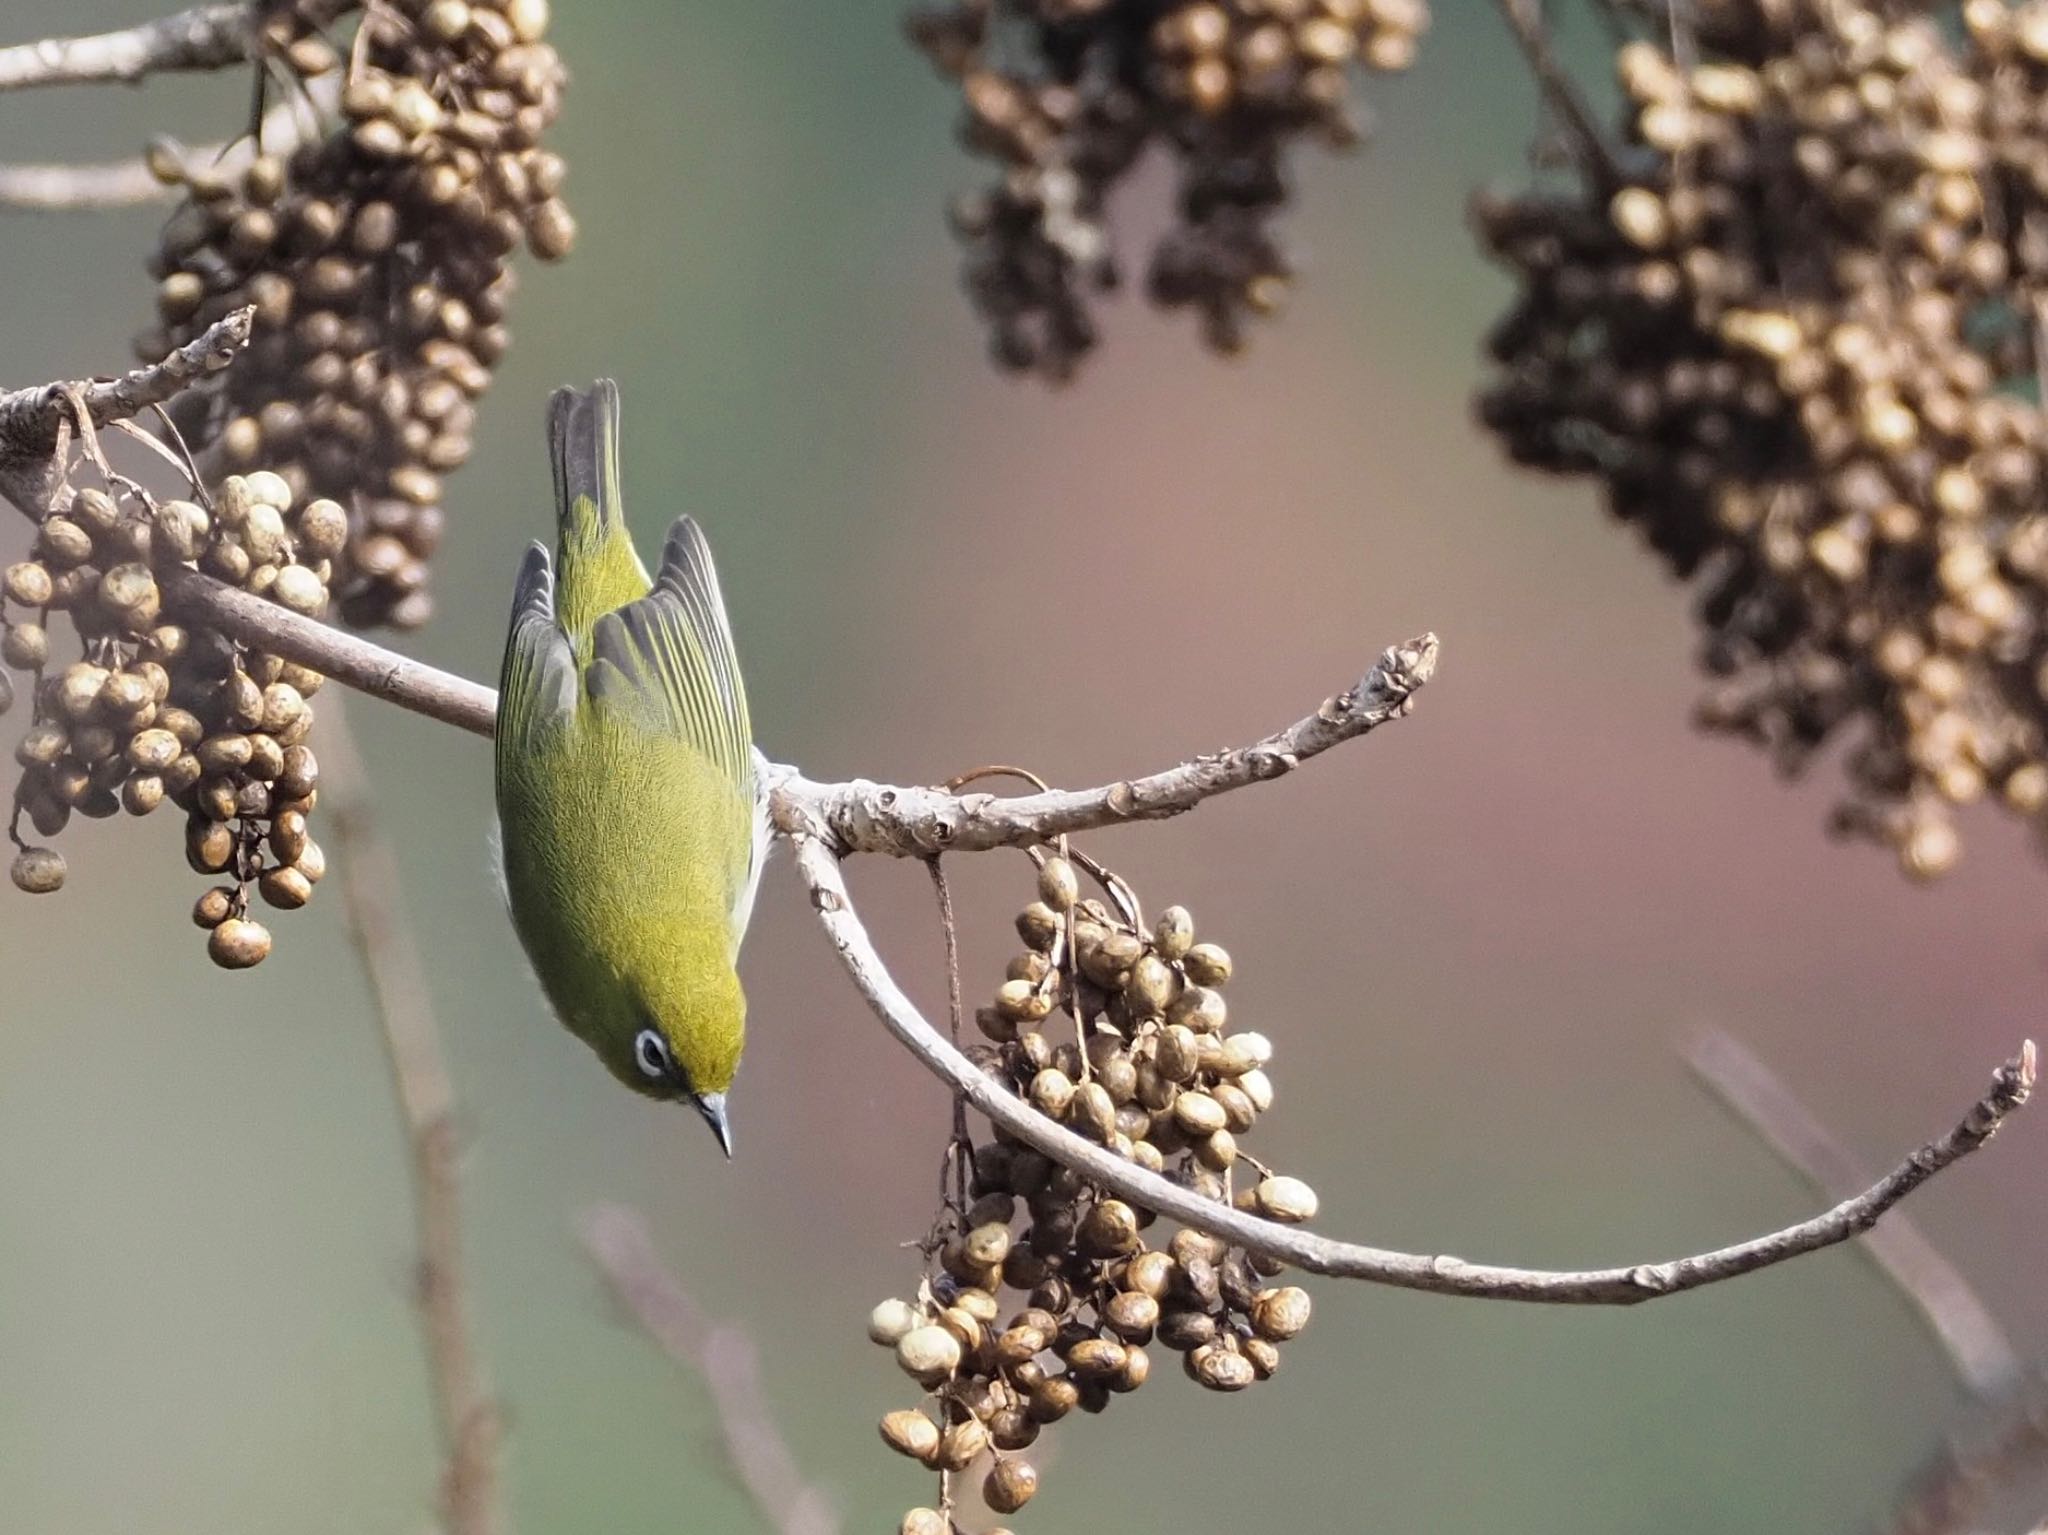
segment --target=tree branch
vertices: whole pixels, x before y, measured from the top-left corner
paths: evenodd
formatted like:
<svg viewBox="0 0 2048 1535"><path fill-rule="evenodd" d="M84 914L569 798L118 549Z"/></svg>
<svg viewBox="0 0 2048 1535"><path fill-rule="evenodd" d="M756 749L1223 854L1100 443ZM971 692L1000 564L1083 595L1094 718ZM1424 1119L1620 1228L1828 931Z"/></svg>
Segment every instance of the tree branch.
<svg viewBox="0 0 2048 1535"><path fill-rule="evenodd" d="M2023 1373L2023 1362L2006 1333L1965 1278L1903 1212L1865 1235L1860 1247L1913 1306L1936 1337L1966 1388L1979 1398L1996 1399L2010 1392ZM1829 1198L1843 1199L1870 1181L1866 1172L1799 1099L1754 1053L1731 1035L1715 1029L1696 1039L1685 1052L1688 1065L1717 1098L1790 1166Z"/></svg>
<svg viewBox="0 0 2048 1535"><path fill-rule="evenodd" d="M752 1341L737 1326L713 1326L656 1255L644 1221L631 1210L607 1204L591 1211L581 1223L585 1247L616 1296L638 1325L674 1362L702 1378L712 1396L727 1454L742 1484L769 1524L783 1535L838 1535L842 1524L825 1497L805 1482L765 1400Z"/></svg>
<svg viewBox="0 0 2048 1535"><path fill-rule="evenodd" d="M826 833L807 817L802 799L777 795L776 824L795 848L797 868L848 975L890 1034L935 1075L999 1127L1132 1204L1164 1215L1257 1253L1318 1273L1449 1295L1555 1304L1624 1305L1655 1299L1746 1274L1858 1236L1914 1188L1985 1143L2007 1116L2026 1101L2035 1079L2035 1046L2028 1040L1954 1129L1916 1150L1876 1185L1810 1220L1737 1244L1672 1260L1588 1271L1544 1271L1468 1263L1455 1257L1413 1254L1336 1241L1225 1207L1092 1144L1038 1113L982 1072L927 1022L890 976L854 908Z"/></svg>
<svg viewBox="0 0 2048 1535"><path fill-rule="evenodd" d="M930 1070L999 1126L1126 1199L1250 1249L1312 1271L1440 1293L1561 1304L1630 1304L1732 1278L1860 1235L1916 1186L1983 1144L2032 1091L2036 1054L2031 1040L1995 1077L1991 1089L1951 1132L1922 1147L1874 1186L1807 1221L1732 1246L1658 1263L1585 1271L1527 1270L1337 1242L1223 1207L1082 1140L1002 1091L932 1029L891 979L851 904L837 861L855 850L910 857L1027 844L1070 832L1180 813L1216 794L1282 775L1307 758L1401 716L1434 670L1438 643L1427 635L1388 650L1360 683L1295 724L1252 745L1197 759L1180 767L1087 791L1058 791L1009 799L867 783L823 784L771 763L768 773L776 827L795 846L798 868L849 975L888 1030ZM493 732L495 692L224 586L195 571L173 569L160 578L172 610L384 699L484 736ZM10 410L54 434L60 387L0 396L0 449L9 441ZM86 395L89 413L148 394L166 364ZM0 488L33 516L36 504L0 473Z"/></svg>
<svg viewBox="0 0 2048 1535"><path fill-rule="evenodd" d="M448 1535L495 1535L502 1527L497 1484L497 1458L502 1426L472 1341L461 1247L457 1124L454 1097L422 963L403 912L399 866L375 821L366 773L340 707L323 702L321 746L349 930L368 979L381 1026L381 1037L409 1148L419 1251L417 1297L444 1461L439 1502Z"/></svg>
<svg viewBox="0 0 2048 1535"><path fill-rule="evenodd" d="M0 49L0 91L38 86L104 82L134 83L154 73L213 70L248 59L254 50L259 7L250 0L231 0L206 4L128 28L90 36L47 39Z"/></svg>
<svg viewBox="0 0 2048 1535"><path fill-rule="evenodd" d="M423 663L218 581L192 569L179 567L157 573L167 609L188 621L207 626L251 646L306 665L361 692L393 702L416 713L488 737L493 733L497 698L495 690Z"/></svg>

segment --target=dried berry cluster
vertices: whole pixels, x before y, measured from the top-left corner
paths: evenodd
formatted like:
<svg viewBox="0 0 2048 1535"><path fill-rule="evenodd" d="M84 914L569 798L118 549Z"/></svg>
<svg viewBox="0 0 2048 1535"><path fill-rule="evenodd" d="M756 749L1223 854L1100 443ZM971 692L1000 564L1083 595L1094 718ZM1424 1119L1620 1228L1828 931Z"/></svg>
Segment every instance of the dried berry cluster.
<svg viewBox="0 0 2048 1535"><path fill-rule="evenodd" d="M943 73L959 82L964 101L963 135L970 149L1001 164L1001 180L956 208L953 223L967 250L965 286L991 331L991 351L1001 367L1065 380L1097 339L1088 297L1117 285L1118 269L1103 222L1109 195L1151 143L1167 144L1179 165L1179 221L1152 252L1150 294L1162 307L1194 309L1210 346L1227 353L1242 346L1246 317L1278 308L1292 273L1288 256L1270 227L1289 197L1283 156L1294 139L1308 135L1345 147L1362 134L1346 71L1355 65L1384 72L1406 68L1429 18L1424 0L952 0L913 13L910 33Z"/></svg>
<svg viewBox="0 0 2048 1535"><path fill-rule="evenodd" d="M271 950L269 931L248 916L252 883L273 907L304 906L326 865L306 823L317 799L318 765L306 741L314 717L307 701L324 680L317 673L166 620L158 577L172 568L194 568L302 614L316 617L326 608L332 565L349 536L346 513L330 499L294 507L290 487L276 472L226 478L209 508L191 500L157 500L135 482L109 477L109 490L83 489L39 525L31 557L5 571L0 659L29 675L30 722L14 753L22 768L9 829L17 850L10 873L16 886L31 893L53 893L65 880L62 854L19 836L23 816L44 839L59 834L72 816L146 815L167 800L187 812L186 853L194 870L223 878L194 908L214 961L230 969L255 965ZM63 664L53 655L50 614L64 614L80 645L79 659ZM12 701L14 687L0 671L0 711Z"/></svg>
<svg viewBox="0 0 2048 1535"><path fill-rule="evenodd" d="M1959 851L1949 809L1993 792L2025 816L2048 811L2048 533L2042 456L2048 437L2037 386L2048 260L2048 9L1998 0L1968 0L1954 34L1913 10L1801 1L1769 8L1725 1L1696 9L1698 62L1681 68L1659 43L1631 41L1618 54L1629 142L1604 159L1584 144L1585 191L1481 201L1476 218L1484 242L1522 287L1490 343L1500 371L1481 399L1481 414L1522 463L1603 478L1616 514L1636 524L1680 575L1703 580L1704 664L1721 680L1701 711L1708 724L1755 738L1795 771L1837 734L1854 734L1840 828L1883 837L1916 877L1945 872Z"/></svg>
<svg viewBox="0 0 2048 1535"><path fill-rule="evenodd" d="M564 70L544 35L547 0L399 0L368 9L348 60L290 4L273 6L263 25L271 69L309 99L321 82L339 80L340 121L286 158L260 154L240 176L224 176L160 143L152 149L152 168L188 194L165 227L153 265L161 327L138 338L138 350L151 362L236 307L256 307L256 339L215 391L182 401L180 422L217 467L239 470L265 463L284 475L296 494L330 497L350 509L350 541L337 573L342 615L351 623L417 627L431 615L427 564L443 534L443 477L469 456L475 406L507 348L506 311L514 280L506 260L522 242L544 260L568 253L575 227L560 199L564 162L540 144L559 107Z"/></svg>
<svg viewBox="0 0 2048 1535"><path fill-rule="evenodd" d="M929 1245L933 1264L914 1301L885 1300L870 1317L870 1334L928 1394L919 1405L886 1414L880 1434L892 1448L942 1472L940 1509L914 1508L901 1522L905 1535L948 1531L951 1477L980 1467L982 1500L1000 1515L1016 1512L1037 1492L1039 1474L1025 1454L1046 1426L1077 1410L1096 1414L1149 1379L1152 1344L1181 1354L1186 1374L1212 1391L1235 1392L1270 1377L1280 1364L1279 1346L1305 1329L1311 1302L1302 1289L1272 1284L1280 1266L1188 1228L1148 1241L1154 1219L1002 1132L972 1151L968 1199L947 1207ZM1316 1194L1301 1180L1275 1175L1240 1149L1240 1139L1272 1104L1271 1043L1258 1032L1225 1033L1230 957L1216 944L1196 943L1187 911L1169 907L1148 931L1125 883L1104 877L1118 911L1080 895L1072 861L1052 855L1040 862L1039 897L1017 917L1024 944L991 1006L978 1010L983 1068L1045 1115L1145 1168L1166 1173L1210 1198L1234 1202L1277 1221L1304 1222L1316 1212ZM1057 1011L1072 1019L1085 1045L1052 1042L1044 1027Z"/></svg>

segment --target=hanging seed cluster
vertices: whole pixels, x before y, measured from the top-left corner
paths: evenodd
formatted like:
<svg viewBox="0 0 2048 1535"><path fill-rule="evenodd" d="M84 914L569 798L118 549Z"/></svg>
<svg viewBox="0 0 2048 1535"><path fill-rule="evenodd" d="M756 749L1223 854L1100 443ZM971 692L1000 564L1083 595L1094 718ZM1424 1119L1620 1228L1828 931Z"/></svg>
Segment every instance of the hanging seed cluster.
<svg viewBox="0 0 2048 1535"><path fill-rule="evenodd" d="M1405 70L1429 19L1424 0L954 0L912 13L910 35L964 96L963 136L969 149L998 163L1002 178L955 208L952 222L966 250L965 287L990 332L992 354L1001 367L1064 381L1097 340L1089 301L1120 281L1104 222L1109 196L1149 145L1165 144L1179 167L1178 221L1153 250L1147 285L1156 304L1195 312L1210 347L1232 353L1243 345L1247 319L1278 309L1292 276L1292 264L1272 225L1289 198L1284 159L1292 142L1307 136L1338 147L1355 144L1363 129L1351 97L1350 70Z"/></svg>
<svg viewBox="0 0 2048 1535"><path fill-rule="evenodd" d="M1909 874L1932 878L1958 857L1950 809L1990 795L2037 823L2048 810L2048 525L2040 384L2048 259L2048 6L1967 0L1954 34L1923 16L1801 0L1769 9L1726 3L1697 8L1697 62L1682 69L1663 45L1635 40L1618 51L1628 142L1576 192L1483 199L1475 210L1480 237L1522 289L1490 340L1498 370L1479 408L1516 460L1552 471L1599 476L1616 514L1639 527L1679 575L1700 579L1705 667L1719 680L1701 708L1706 724L1760 741L1789 772L1844 735L1851 793L1836 826L1889 842Z"/></svg>
<svg viewBox="0 0 2048 1535"><path fill-rule="evenodd" d="M889 1447L942 1473L940 1508L912 1509L901 1530L947 1532L953 1476L973 1476L989 1509L1012 1515L1036 1494L1040 1476L1028 1453L1045 1428L1077 1411L1095 1415L1148 1381L1156 1354L1179 1354L1186 1375L1213 1392L1239 1392L1275 1374L1282 1346L1306 1328L1311 1300L1301 1288L1275 1283L1281 1266L1188 1228L1159 1241L1154 1219L1002 1132L972 1151L967 1199L945 1210L930 1245L932 1264L914 1300L886 1300L870 1315L869 1334L926 1393L918 1404L886 1414L879 1429ZM1311 1219L1318 1201L1307 1183L1273 1173L1240 1148L1242 1140L1273 1104L1270 1041L1260 1033L1227 1029L1228 953L1196 938L1188 912L1172 906L1147 929L1121 880L1108 883L1119 909L1081 898L1072 862L1051 856L1040 865L1039 896L1016 919L1024 944L990 1005L977 1010L983 1068L1041 1113L1148 1170L1167 1174L1207 1197L1289 1223ZM1078 1037L1054 1043L1055 1021L1065 1018Z"/></svg>
<svg viewBox="0 0 2048 1535"><path fill-rule="evenodd" d="M325 870L324 854L307 832L318 791L319 768L307 741L320 674L166 619L159 579L168 569L195 569L308 617L324 613L333 566L350 536L347 515L332 499L297 505L284 475L263 471L226 479L211 502L155 499L133 482L110 478L108 490L84 488L39 524L30 558L6 568L0 620L0 659L25 677L28 723L14 750L20 769L9 826L13 884L35 895L59 890L67 872L62 854L21 835L24 820L39 839L54 839L74 817L145 816L167 803L185 813L185 852L192 869L216 879L193 910L215 963L238 970L258 963L271 951L271 935L252 915L251 889L275 909L303 907ZM74 660L58 657L52 616L61 614L78 650ZM0 670L0 713L17 700L16 685Z"/></svg>
<svg viewBox="0 0 2048 1535"><path fill-rule="evenodd" d="M350 535L336 572L341 616L353 625L420 626L432 613L427 566L443 535L443 480L469 457L475 410L509 344L505 318L515 279L507 261L522 243L543 261L567 254L576 230L559 194L565 165L541 143L559 108L565 73L545 33L547 0L392 0L368 9L347 59L292 5L273 6L262 24L270 72L307 99L339 81L339 116L328 132L285 157L261 154L238 176L223 176L162 142L152 148L152 168L187 194L165 227L152 266L161 325L138 339L138 350L151 362L236 307L256 307L255 340L215 390L182 401L180 423L216 467L239 471L267 464L300 496L328 497L350 509Z"/></svg>

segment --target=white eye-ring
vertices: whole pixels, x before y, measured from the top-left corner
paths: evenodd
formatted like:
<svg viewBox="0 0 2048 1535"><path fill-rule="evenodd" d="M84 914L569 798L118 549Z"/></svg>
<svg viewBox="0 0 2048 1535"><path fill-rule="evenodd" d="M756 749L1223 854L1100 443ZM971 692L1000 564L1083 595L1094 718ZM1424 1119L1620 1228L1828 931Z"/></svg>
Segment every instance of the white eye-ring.
<svg viewBox="0 0 2048 1535"><path fill-rule="evenodd" d="M635 1041L635 1057L640 1070L649 1078L662 1079L669 1075L671 1067L669 1049L662 1035L655 1029L645 1029L638 1034Z"/></svg>

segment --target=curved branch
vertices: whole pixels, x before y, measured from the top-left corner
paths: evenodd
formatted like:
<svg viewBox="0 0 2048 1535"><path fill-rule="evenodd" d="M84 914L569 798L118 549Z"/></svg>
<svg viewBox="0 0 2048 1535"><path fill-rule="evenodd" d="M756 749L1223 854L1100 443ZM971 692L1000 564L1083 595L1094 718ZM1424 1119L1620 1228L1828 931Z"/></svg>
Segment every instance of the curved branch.
<svg viewBox="0 0 2048 1535"><path fill-rule="evenodd" d="M250 58L255 41L259 7L247 0L207 4L121 30L86 36L47 39L0 49L0 91L37 86L108 82L132 83L154 73L218 69Z"/></svg>
<svg viewBox="0 0 2048 1535"><path fill-rule="evenodd" d="M1217 1204L1066 1130L1003 1089L950 1044L926 1021L889 974L859 919L824 831L807 818L802 800L777 795L776 824L795 849L798 870L847 973L888 1031L934 1074L999 1127L1125 1200L1263 1255L1318 1273L1449 1295L1555 1304L1626 1305L1700 1288L1848 1240L1865 1231L1905 1195L1988 1140L2007 1116L2026 1101L2035 1079L2035 1046L2028 1040L1953 1130L1916 1150L1873 1187L1811 1219L1738 1244L1673 1260L1586 1271L1543 1271L1470 1263L1454 1257L1414 1254L1337 1241Z"/></svg>
<svg viewBox="0 0 2048 1535"><path fill-rule="evenodd" d="M1978 1398L1996 1399L2009 1394L2026 1369L2019 1353L1986 1304L1957 1269L1909 1218L1903 1214L1867 1235L1862 1248L1916 1310L1942 1346L1965 1387ZM1744 1043L1716 1029L1700 1035L1685 1051L1686 1063L1725 1106L1748 1125L1779 1156L1826 1197L1842 1199L1867 1182L1867 1173L1797 1096Z"/></svg>

